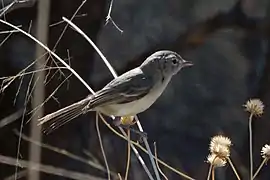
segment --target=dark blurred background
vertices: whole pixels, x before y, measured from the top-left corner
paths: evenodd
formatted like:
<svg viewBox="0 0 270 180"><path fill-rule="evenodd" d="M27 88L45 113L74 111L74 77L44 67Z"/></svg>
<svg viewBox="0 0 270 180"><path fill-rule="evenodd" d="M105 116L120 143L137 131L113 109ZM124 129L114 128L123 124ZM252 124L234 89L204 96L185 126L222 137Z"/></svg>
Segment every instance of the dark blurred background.
<svg viewBox="0 0 270 180"><path fill-rule="evenodd" d="M248 179L249 164L248 143L248 115L244 110L242 105L250 98L260 98L266 106L264 115L254 121L254 162L255 170L261 161L260 151L262 146L270 141L270 123L269 118L270 88L269 84L270 72L270 47L268 42L270 33L270 1L264 0L165 0L114 0L111 15L116 24L122 29L123 34L115 27L111 21L105 26L105 22L109 9L110 1L100 0L88 0L79 11L73 21L78 26L96 43L115 69L120 74L139 65L147 56L159 49L170 49L178 52L186 59L193 61L195 66L183 71L176 76L162 96L149 110L138 115L148 136L151 147L156 141L160 158L174 167L197 179L206 179L209 165L205 162L208 154L208 145L211 137L220 134L230 137L233 143L232 152L232 158L242 178ZM70 56L70 64L89 84L94 90L98 90L113 78L103 62L91 46L79 35L69 27L57 46L55 51L61 58L66 59ZM49 135L43 135L43 142L69 151L84 158L90 158L83 152L88 151L104 165L95 127L94 112L80 117ZM35 60L35 43L27 37L19 33L0 34L0 76L11 76L16 74ZM32 105L24 103L31 76L26 76L22 79L18 79L7 89L1 93L0 102L0 118L3 118L25 107L30 111ZM126 160L126 142L122 140L100 123L104 147L111 171L124 173ZM85 97L89 92L75 77L71 77L45 105L45 113L49 113ZM15 8L1 17L14 25L21 25L21 28L35 35L38 9L38 2L33 1L22 7ZM94 169L80 162L46 149L42 149L42 163L106 178L106 173ZM16 157L18 142L18 137L13 130L20 129L20 119L0 129L0 155ZM71 18L81 3L80 0L53 0L48 11L50 25L62 21L62 17ZM46 98L64 79L64 75L52 69L48 75L51 79L46 85ZM66 24L62 23L48 27L48 47L53 48ZM147 179L146 174L132 154L130 179ZM226 167L218 170L217 178L221 180L230 179L236 179L230 168ZM14 174L15 167L1 164L0 169L0 180ZM21 140L20 159L28 159L29 145L27 141ZM257 179L266 180L270 179L270 172L265 166ZM41 179L59 180L67 178L59 176L48 175L41 173ZM162 168L169 179L182 179L166 168ZM12 30L8 26L0 24L0 31ZM23 133L29 135L29 123L23 127ZM3 8L13 1L4 1ZM19 86L20 90L14 104L14 100ZM148 156L143 155L144 159L148 164ZM67 71L63 71L66 75L71 74ZM48 64L53 65L51 59ZM27 120L31 115L26 115Z"/></svg>

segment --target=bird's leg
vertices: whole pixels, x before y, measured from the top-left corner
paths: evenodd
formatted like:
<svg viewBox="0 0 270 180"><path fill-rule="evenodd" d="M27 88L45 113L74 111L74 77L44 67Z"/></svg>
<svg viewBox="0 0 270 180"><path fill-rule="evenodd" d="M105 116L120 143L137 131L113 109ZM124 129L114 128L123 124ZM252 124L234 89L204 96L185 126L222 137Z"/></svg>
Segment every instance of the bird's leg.
<svg viewBox="0 0 270 180"><path fill-rule="evenodd" d="M125 126L131 126L135 124L136 122L136 120L134 124L134 120L135 120L134 116L123 116L122 118L121 116L120 122L121 120L121 124Z"/></svg>
<svg viewBox="0 0 270 180"><path fill-rule="evenodd" d="M143 142L143 138L147 138L147 133L146 132L142 132L129 126L125 126L121 125L119 126L122 127L127 130L131 130L130 131L135 133L139 135L139 142Z"/></svg>
<svg viewBox="0 0 270 180"><path fill-rule="evenodd" d="M140 135L139 142L143 142L143 138L147 138L147 133L146 132L142 132L133 128L129 127L128 129L133 132L139 135L139 137Z"/></svg>
<svg viewBox="0 0 270 180"><path fill-rule="evenodd" d="M132 116L126 116L120 117L118 116L114 118L113 123L115 126L120 126L121 124L121 127L127 126L128 127L132 125L136 123L136 122L134 123L133 120L136 119Z"/></svg>
<svg viewBox="0 0 270 180"><path fill-rule="evenodd" d="M130 130L135 133L140 135L140 142L142 138L142 137L146 137L147 139L147 133L139 131L131 127L133 125L137 122L134 117L135 116L125 116L121 117L115 117L114 121L113 122L115 126L118 126L128 130Z"/></svg>

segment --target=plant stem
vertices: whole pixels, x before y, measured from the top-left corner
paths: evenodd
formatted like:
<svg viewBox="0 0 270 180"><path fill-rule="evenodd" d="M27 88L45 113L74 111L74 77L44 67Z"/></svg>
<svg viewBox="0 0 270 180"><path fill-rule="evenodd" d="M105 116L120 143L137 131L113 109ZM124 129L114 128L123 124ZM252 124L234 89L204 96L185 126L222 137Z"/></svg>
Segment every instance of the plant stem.
<svg viewBox="0 0 270 180"><path fill-rule="evenodd" d="M211 170L212 172L213 165L211 164L209 168L207 179L208 180L210 180Z"/></svg>
<svg viewBox="0 0 270 180"><path fill-rule="evenodd" d="M250 161L250 180L252 180L253 174L253 155L252 144L253 146L252 139L252 121L253 113L251 113L249 117L249 145Z"/></svg>
<svg viewBox="0 0 270 180"><path fill-rule="evenodd" d="M212 168L212 180L215 180L215 168Z"/></svg>
<svg viewBox="0 0 270 180"><path fill-rule="evenodd" d="M96 128L99 141L102 154L103 155L104 161L107 171L108 176L108 180L112 179L111 178L110 171L106 156L103 146L101 135L99 128L99 124L98 115L100 114L96 113Z"/></svg>
<svg viewBox="0 0 270 180"><path fill-rule="evenodd" d="M264 160L262 162L253 176L252 180L255 179L255 178L258 174L262 168L265 163L267 162L268 158L264 158Z"/></svg>
<svg viewBox="0 0 270 180"><path fill-rule="evenodd" d="M128 176L129 169L130 163L130 148L131 144L130 139L130 131L128 128L127 133L128 139L127 143L128 141L127 148L127 162L126 167L125 180L127 180Z"/></svg>
<svg viewBox="0 0 270 180"><path fill-rule="evenodd" d="M234 173L238 180L241 180L238 173L237 173L236 169L233 164L230 158L227 158L228 161Z"/></svg>
<svg viewBox="0 0 270 180"><path fill-rule="evenodd" d="M136 156L138 155L139 162L140 162L145 170L149 176L150 179L152 179L152 177L149 171L145 165L144 161L141 161L142 159L139 155L136 149L134 149L135 146L142 150L144 153L149 154L147 150L138 143L131 140L130 139L131 143L131 147L133 150ZM187 175L174 168L163 161L161 159L157 158L157 161L164 166L173 172L186 179L192 180L196 180L194 178L190 177ZM99 114L101 119L106 126L115 134L119 137L125 140L128 140L128 138L124 135L121 134L112 127L111 126L109 123L105 121L104 117L100 114ZM119 127L120 131L124 134L125 133L121 127Z"/></svg>
<svg viewBox="0 0 270 180"><path fill-rule="evenodd" d="M154 142L154 146L155 158L156 164L158 169L160 173L164 178L165 180L169 180L168 179L165 174L164 174L159 166L158 160L156 159L158 159L157 156L157 151L156 142Z"/></svg>
<svg viewBox="0 0 270 180"><path fill-rule="evenodd" d="M143 137L143 141L148 152L148 153L150 160L151 163L157 180L161 180L158 169L157 168L156 164L154 160L154 157L152 153L148 142L146 137ZM137 120L137 125L139 129L139 131L144 132L142 127L138 118L138 116L135 116L136 122Z"/></svg>

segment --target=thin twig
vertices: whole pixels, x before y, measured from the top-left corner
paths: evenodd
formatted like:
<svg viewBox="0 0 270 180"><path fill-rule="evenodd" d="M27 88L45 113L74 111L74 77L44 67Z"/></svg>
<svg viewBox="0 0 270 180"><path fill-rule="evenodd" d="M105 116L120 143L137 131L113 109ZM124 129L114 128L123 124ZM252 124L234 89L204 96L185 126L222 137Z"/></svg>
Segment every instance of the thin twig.
<svg viewBox="0 0 270 180"><path fill-rule="evenodd" d="M151 174L145 163L143 159L140 155L136 148L134 147L133 143L130 144L133 151L139 161L147 174L150 180L154 180L154 179ZM121 134L116 131L114 131L118 133L117 134L121 135L119 136L126 140L128 141L128 139L127 135L123 129L124 128L119 127L119 130L123 133ZM102 115L102 114L99 113L99 115L103 122L103 124L104 122L107 126L108 124ZM133 141L130 140L130 142L133 142ZM125 135L122 135L123 134Z"/></svg>
<svg viewBox="0 0 270 180"><path fill-rule="evenodd" d="M106 65L109 70L112 74L115 79L118 76L116 72L110 64L109 62L103 54L91 39L77 26L72 22L66 18L64 16L63 19L65 21L80 34L89 42L99 55Z"/></svg>
<svg viewBox="0 0 270 180"><path fill-rule="evenodd" d="M98 159L89 151L84 149L83 152L83 153L89 157L90 158L91 158L94 163L101 165L102 164L98 161L100 160ZM105 170L106 170L106 169L105 168ZM117 174L116 173L116 175L117 175Z"/></svg>
<svg viewBox="0 0 270 180"><path fill-rule="evenodd" d="M36 0L14 0L14 1L0 10L0 17L2 17L3 16L5 20L5 15L17 9L28 7L30 7L34 5L35 4Z"/></svg>
<svg viewBox="0 0 270 180"><path fill-rule="evenodd" d="M16 0L15 0L8 5L1 9L0 11L3 11L0 13L0 17L4 16L5 19L5 15L7 11L8 12L16 2ZM2 0L2 5L4 5L3 2Z"/></svg>
<svg viewBox="0 0 270 180"><path fill-rule="evenodd" d="M21 138L26 141L30 142L49 150L60 154L66 156L70 158L78 161L88 165L103 172L106 172L107 174L107 170L102 166L98 163L95 163L94 161L87 159L84 158L76 155L64 149L62 149L52 146L48 144L43 143L35 141L32 139L23 134L21 134ZM20 136L20 133L15 128L14 133L18 136ZM112 175L115 179L117 176L117 174L113 172L111 172Z"/></svg>
<svg viewBox="0 0 270 180"><path fill-rule="evenodd" d="M5 180L15 180L13 179L17 180L22 178L26 176L27 176L27 168L26 170L22 170L19 172L16 173L18 174L13 174L10 176L3 179Z"/></svg>
<svg viewBox="0 0 270 180"><path fill-rule="evenodd" d="M15 106L17 98L19 94L23 81L23 80L25 76L21 76L23 77L20 77L20 82L17 88L17 93L16 91L15 97L13 103ZM29 83L29 85L30 85L30 84Z"/></svg>
<svg viewBox="0 0 270 180"><path fill-rule="evenodd" d="M5 34L9 33L10 36L12 33L20 32L16 30L7 30L5 31L0 31L0 34Z"/></svg>
<svg viewBox="0 0 270 180"><path fill-rule="evenodd" d="M268 158L264 158L264 160L262 162L253 176L252 180L255 179L255 178L259 173L263 166L268 160Z"/></svg>
<svg viewBox="0 0 270 180"><path fill-rule="evenodd" d="M1 19L0 18L0 22L9 26L19 31L34 41L42 47L52 55L58 60L66 67L67 67L68 70L72 72L71 73L75 75L75 76L89 91L93 94L95 93L91 88L80 76L76 71L72 68L63 60L56 54L52 51L46 46L41 42L31 35L19 28Z"/></svg>
<svg viewBox="0 0 270 180"><path fill-rule="evenodd" d="M111 20L112 23L120 33L123 33L123 30L121 29L120 28L114 21L111 16L113 1L114 0L111 0L108 13L106 18L105 27L107 25L110 20Z"/></svg>
<svg viewBox="0 0 270 180"><path fill-rule="evenodd" d="M21 73L23 72L21 72L14 76L4 77L0 77L0 81L2 79L8 79L19 78L23 76L34 74L34 73L48 70L53 69L68 69L65 67L47 67L49 68L38 69L40 70L35 70L28 72Z"/></svg>
<svg viewBox="0 0 270 180"><path fill-rule="evenodd" d="M11 33L10 33L4 38L0 44L0 47L8 40L13 33L12 31ZM1 31L0 33L1 35Z"/></svg>
<svg viewBox="0 0 270 180"><path fill-rule="evenodd" d="M51 49L54 51L56 50L56 48L60 42L60 41L64 35L64 33L65 33L68 26L68 24L66 24L59 37L54 45L55 46ZM72 21L76 16L79 11L83 6L86 2L86 0L84 0L76 10L73 14L71 18ZM60 72L63 76L65 74L60 71ZM58 66L56 62L52 61L54 62L56 66ZM51 66L52 62L51 61L49 66ZM47 75L48 76L49 76L50 70ZM47 77L46 78L47 80Z"/></svg>
<svg viewBox="0 0 270 180"><path fill-rule="evenodd" d="M210 178L213 167L212 163L211 162L208 173L207 180L210 180Z"/></svg>
<svg viewBox="0 0 270 180"><path fill-rule="evenodd" d="M122 180L122 178L119 172L118 174L119 180Z"/></svg>
<svg viewBox="0 0 270 180"><path fill-rule="evenodd" d="M236 169L233 164L230 158L227 158L230 165L234 173L238 180L241 180L239 175L236 170Z"/></svg>
<svg viewBox="0 0 270 180"><path fill-rule="evenodd" d="M21 138L19 138L17 148L16 158L17 160L17 166L15 166L15 179L17 178L17 174L19 161L20 152ZM24 109L23 115L21 120L20 127L20 133L22 132L24 123L25 117L27 110L26 106L27 107L26 103L27 105L27 100L25 100L24 105L25 108ZM30 93L28 92L32 91L30 89L31 86L29 85L27 88L26 94L25 97L30 96ZM34 75L33 73L30 79L29 83L30 85L31 84L34 76Z"/></svg>
<svg viewBox="0 0 270 180"><path fill-rule="evenodd" d="M154 149L156 164L158 169L160 173L164 178L165 180L169 180L168 179L159 166L159 164L157 158L158 160L157 156L158 158L157 153L157 149L156 142L154 142Z"/></svg>
<svg viewBox="0 0 270 180"><path fill-rule="evenodd" d="M66 31L67 27L68 29L68 25L67 23L60 35L53 48L54 51L56 48L63 36ZM83 6L86 2L88 0L83 0L79 7L78 7L72 16L70 20L71 21L74 19L79 11Z"/></svg>
<svg viewBox="0 0 270 180"><path fill-rule="evenodd" d="M49 27L53 27L61 24L65 22L66 21L61 20L61 21L56 22L49 25ZM79 18L87 16L87 14L85 13L83 14L78 14L74 17L76 18Z"/></svg>
<svg viewBox="0 0 270 180"><path fill-rule="evenodd" d="M146 165L143 159L140 155L138 151L132 143L131 146L131 147L134 153L143 167L148 176L150 180L154 180L154 179ZM123 129L124 128L121 128L119 127L120 130L125 137L127 137L127 135Z"/></svg>
<svg viewBox="0 0 270 180"><path fill-rule="evenodd" d="M249 147L250 163L250 180L252 180L253 174L253 151L252 147L253 149L252 145L253 147L252 138L252 123L253 113L251 113L249 117Z"/></svg>
<svg viewBox="0 0 270 180"><path fill-rule="evenodd" d="M111 18L111 14L113 2L113 0L111 0L109 8L108 13L106 17L105 27L108 23L110 18Z"/></svg>
<svg viewBox="0 0 270 180"><path fill-rule="evenodd" d="M212 174L211 172L212 176L211 175L212 179L213 180L215 180L215 168L213 166L212 170Z"/></svg>
<svg viewBox="0 0 270 180"><path fill-rule="evenodd" d="M24 108L22 108L8 116L0 120L0 128L1 128L8 125L9 124L15 121L19 118L22 117L24 110Z"/></svg>
<svg viewBox="0 0 270 180"><path fill-rule="evenodd" d="M160 180L160 177L159 172L156 166L156 164L154 160L154 157L152 153L146 137L144 136L142 137L147 150L148 151L150 160L152 164L152 166L154 170L157 180ZM136 118L137 123L136 123L139 129L139 131L143 133L144 132L139 120L137 116L135 116L135 120Z"/></svg>
<svg viewBox="0 0 270 180"><path fill-rule="evenodd" d="M125 180L129 179L128 178L129 169L130 165L130 145L131 147L130 138L130 129L128 129L127 132L128 141L127 142L127 160L126 167Z"/></svg>
<svg viewBox="0 0 270 180"><path fill-rule="evenodd" d="M6 91L4 90L9 87L10 84L16 80L16 79L29 74L33 74L37 72L40 72L44 70L54 69L58 68L59 69L67 69L67 67L53 67L45 68L41 69L28 72L25 71L30 68L34 65L36 64L36 62L40 59L38 58L36 59L32 62L25 68L15 75L16 76L1 77L0 80L3 79L2 88L1 86L0 92Z"/></svg>
<svg viewBox="0 0 270 180"><path fill-rule="evenodd" d="M107 171L108 176L108 180L112 179L111 178L110 175L110 171L106 156L103 145L101 135L99 128L98 112L96 112L96 128L99 141L101 150L105 164Z"/></svg>
<svg viewBox="0 0 270 180"><path fill-rule="evenodd" d="M31 112L34 116L36 113L36 109L37 111L40 107L44 106L45 103L48 102L59 89L67 80L68 82L68 80L71 76L73 74L70 74L67 78L62 81L61 82L48 97L40 104L34 108L32 108L32 110L28 113L30 114ZM28 119L27 123L32 120L32 117Z"/></svg>
<svg viewBox="0 0 270 180"><path fill-rule="evenodd" d="M38 163L31 163L28 161L22 160L18 160L20 167L27 168L38 171L46 173L64 177L69 179L80 180L90 179L93 180L105 180L107 179L96 177L91 175L78 172L65 169L49 165L46 165ZM17 161L15 158L6 156L0 155L0 163L15 166L17 166Z"/></svg>
<svg viewBox="0 0 270 180"><path fill-rule="evenodd" d="M166 167L167 168L174 172L180 176L186 178L184 179L194 180L196 179L192 178L176 169L169 165L163 161L159 159L157 159L159 163ZM127 137L123 135L118 132L112 127L111 126L109 123L107 123L105 119L101 116L101 118L104 124L114 133L118 136L125 140L127 140ZM131 140L131 146L133 149L133 145L134 145L139 148L144 152L149 155L147 150L139 144L138 143ZM120 128L119 128L120 130L122 129ZM138 159L140 160L139 157ZM143 163L142 165L144 165Z"/></svg>

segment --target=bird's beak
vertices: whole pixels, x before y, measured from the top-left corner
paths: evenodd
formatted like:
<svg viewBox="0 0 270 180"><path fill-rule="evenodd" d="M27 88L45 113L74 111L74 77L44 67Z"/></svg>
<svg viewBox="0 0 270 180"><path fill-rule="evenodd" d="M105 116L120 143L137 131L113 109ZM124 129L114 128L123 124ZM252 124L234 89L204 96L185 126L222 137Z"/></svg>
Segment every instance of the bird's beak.
<svg viewBox="0 0 270 180"><path fill-rule="evenodd" d="M182 64L182 68L183 67L193 66L194 65L191 61L183 60Z"/></svg>

